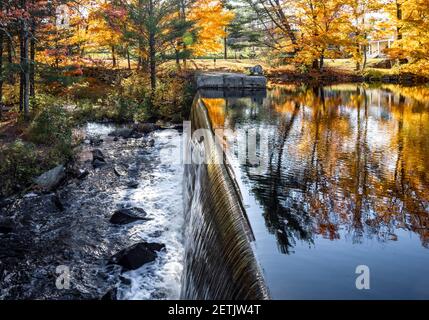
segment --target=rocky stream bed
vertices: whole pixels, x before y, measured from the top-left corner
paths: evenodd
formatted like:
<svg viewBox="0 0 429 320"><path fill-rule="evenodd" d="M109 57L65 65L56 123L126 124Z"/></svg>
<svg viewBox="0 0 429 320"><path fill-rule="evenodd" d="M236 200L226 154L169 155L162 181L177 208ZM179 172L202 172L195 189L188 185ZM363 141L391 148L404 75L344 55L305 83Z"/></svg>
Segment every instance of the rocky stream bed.
<svg viewBox="0 0 429 320"><path fill-rule="evenodd" d="M111 125L90 123L84 129L86 138L73 162L64 167L60 166L37 181L43 188L35 188L24 195L1 200L0 207L0 299L178 299L180 292L180 280L183 267L183 201L182 192L183 166L175 163L179 157L182 137L178 130L158 130L154 127L139 130Z"/></svg>

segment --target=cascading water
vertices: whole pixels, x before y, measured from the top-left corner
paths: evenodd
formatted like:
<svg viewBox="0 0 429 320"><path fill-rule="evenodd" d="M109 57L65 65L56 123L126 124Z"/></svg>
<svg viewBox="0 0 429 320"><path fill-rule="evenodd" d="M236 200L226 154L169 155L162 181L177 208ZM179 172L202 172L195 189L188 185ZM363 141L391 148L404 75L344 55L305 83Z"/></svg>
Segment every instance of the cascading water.
<svg viewBox="0 0 429 320"><path fill-rule="evenodd" d="M206 108L197 95L192 108L192 130L205 129L205 134L199 138L188 139L192 153L192 162L185 165L185 180L184 184L186 233L185 234L185 268L182 280L181 299L207 299L250 300L267 299L268 295L259 266L257 262L250 243L253 237L251 229L246 217L237 188L226 164L219 164L217 157L224 157L215 144L215 139Z"/></svg>

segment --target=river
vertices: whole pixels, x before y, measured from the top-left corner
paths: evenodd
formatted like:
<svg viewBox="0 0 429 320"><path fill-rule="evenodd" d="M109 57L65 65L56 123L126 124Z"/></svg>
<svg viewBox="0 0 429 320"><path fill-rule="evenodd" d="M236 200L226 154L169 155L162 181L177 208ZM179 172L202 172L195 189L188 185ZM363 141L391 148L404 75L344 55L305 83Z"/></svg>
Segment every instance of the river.
<svg viewBox="0 0 429 320"><path fill-rule="evenodd" d="M223 94L231 98L220 98L213 92L203 95L202 99L209 112L213 127L231 129L233 132L228 151L255 237L254 248L272 299L429 299L429 87L402 87L394 85L370 86L343 84L321 88L293 85L273 86L265 96ZM358 290L356 283L362 265L369 273L368 290ZM247 141L247 154L238 152ZM248 157L254 149L258 163ZM255 139L249 139L249 132L257 133Z"/></svg>

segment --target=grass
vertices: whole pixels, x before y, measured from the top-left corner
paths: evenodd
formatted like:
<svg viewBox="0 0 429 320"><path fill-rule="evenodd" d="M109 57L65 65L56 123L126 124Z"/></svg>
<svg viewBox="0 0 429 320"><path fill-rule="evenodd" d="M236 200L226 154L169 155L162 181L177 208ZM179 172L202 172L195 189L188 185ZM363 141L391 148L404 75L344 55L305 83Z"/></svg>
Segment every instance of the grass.
<svg viewBox="0 0 429 320"><path fill-rule="evenodd" d="M394 68L389 69L385 68L378 68L374 66L386 59L375 58L377 59L368 59L366 68L363 72L359 71L356 71L356 63L351 59L327 59L325 62L325 67L328 69L334 70L342 72L349 74L354 74L358 75L362 74L366 76L374 76L378 78L389 76L398 76L398 70Z"/></svg>
<svg viewBox="0 0 429 320"><path fill-rule="evenodd" d="M247 71L247 68L252 67L256 65L260 65L266 70L270 69L269 65L264 62L260 60L252 59L216 59L216 63L213 59L191 59L187 61L187 69L191 71L216 71L235 72L239 72L243 73ZM160 71L163 72L177 69L175 61L168 61L160 66ZM183 68L183 61L181 64L181 68Z"/></svg>

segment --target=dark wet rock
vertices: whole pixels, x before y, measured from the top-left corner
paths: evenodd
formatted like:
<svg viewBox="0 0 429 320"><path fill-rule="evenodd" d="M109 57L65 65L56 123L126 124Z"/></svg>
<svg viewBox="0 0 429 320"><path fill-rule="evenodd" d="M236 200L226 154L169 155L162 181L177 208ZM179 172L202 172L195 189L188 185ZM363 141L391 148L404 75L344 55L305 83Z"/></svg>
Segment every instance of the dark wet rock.
<svg viewBox="0 0 429 320"><path fill-rule="evenodd" d="M152 238L157 238L161 237L163 233L162 230L157 230L153 232L149 235Z"/></svg>
<svg viewBox="0 0 429 320"><path fill-rule="evenodd" d="M112 288L114 289L109 290L106 294L101 297L101 300L115 301L117 300L117 296L118 290L117 288Z"/></svg>
<svg viewBox="0 0 429 320"><path fill-rule="evenodd" d="M132 135L132 138L139 139L143 138L144 136L143 134L138 132L134 132Z"/></svg>
<svg viewBox="0 0 429 320"><path fill-rule="evenodd" d="M58 209L58 210L63 211L64 211L64 205L63 205L61 197L57 194L55 194L52 198L52 200L54 204Z"/></svg>
<svg viewBox="0 0 429 320"><path fill-rule="evenodd" d="M7 198L5 199L0 199L0 209L3 208L7 207L8 206L13 204L15 200L12 198Z"/></svg>
<svg viewBox="0 0 429 320"><path fill-rule="evenodd" d="M105 161L101 161L101 160L96 159L93 161L93 165L94 169L96 169L104 167L107 163Z"/></svg>
<svg viewBox="0 0 429 320"><path fill-rule="evenodd" d="M0 223L0 233L7 234L12 232L13 230L14 229L10 226L6 225L1 225Z"/></svg>
<svg viewBox="0 0 429 320"><path fill-rule="evenodd" d="M126 128L122 128L124 129L119 129L112 132L108 135L110 136L118 138L128 139L132 137L133 133L135 132L134 129Z"/></svg>
<svg viewBox="0 0 429 320"><path fill-rule="evenodd" d="M150 147L154 147L155 143L155 140L154 139L150 139L147 143L148 146Z"/></svg>
<svg viewBox="0 0 429 320"><path fill-rule="evenodd" d="M109 262L109 264L116 264L122 266L123 270L126 271L139 269L139 268L148 263L155 261L157 257L157 253L162 250L165 249L165 245L156 243L147 243L143 242L134 245L129 248L123 250L114 255Z"/></svg>
<svg viewBox="0 0 429 320"><path fill-rule="evenodd" d="M264 74L263 67L261 65L257 65L253 67L248 68L250 69L249 70L250 75L255 76L263 76Z"/></svg>
<svg viewBox="0 0 429 320"><path fill-rule="evenodd" d="M34 180L35 183L41 188L45 190L49 191L54 189L61 183L65 176L65 167L62 165L60 165L51 170L46 172Z"/></svg>
<svg viewBox="0 0 429 320"><path fill-rule="evenodd" d="M161 128L157 125L153 123L140 123L134 125L134 129L138 132L145 134L147 134L159 129Z"/></svg>
<svg viewBox="0 0 429 320"><path fill-rule="evenodd" d="M115 165L113 169L114 172L116 176L120 177L126 175L126 173L124 169L120 166Z"/></svg>
<svg viewBox="0 0 429 320"><path fill-rule="evenodd" d="M94 162L96 160L105 161L105 159L104 155L101 150L97 149L93 149L95 150L92 150L93 158Z"/></svg>
<svg viewBox="0 0 429 320"><path fill-rule="evenodd" d="M135 181L131 181L127 183L127 187L133 189L137 189L139 187L139 183Z"/></svg>
<svg viewBox="0 0 429 320"><path fill-rule="evenodd" d="M94 146L100 146L104 141L103 139L99 138L91 138L90 140L90 144Z"/></svg>
<svg viewBox="0 0 429 320"><path fill-rule="evenodd" d="M128 278L126 278L122 276L119 277L119 278L121 282L121 284L130 286L132 283L130 279Z"/></svg>
<svg viewBox="0 0 429 320"><path fill-rule="evenodd" d="M120 209L114 212L114 213L110 219L111 224L123 225L131 223L138 221L145 221L149 220L146 218L147 214L143 209L139 208L128 208L124 209Z"/></svg>
<svg viewBox="0 0 429 320"><path fill-rule="evenodd" d="M77 177L79 180L83 180L84 179L88 176L90 172L88 170L84 169L79 169L77 172Z"/></svg>

